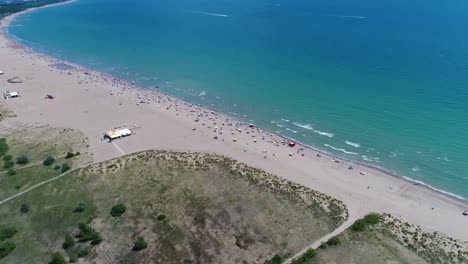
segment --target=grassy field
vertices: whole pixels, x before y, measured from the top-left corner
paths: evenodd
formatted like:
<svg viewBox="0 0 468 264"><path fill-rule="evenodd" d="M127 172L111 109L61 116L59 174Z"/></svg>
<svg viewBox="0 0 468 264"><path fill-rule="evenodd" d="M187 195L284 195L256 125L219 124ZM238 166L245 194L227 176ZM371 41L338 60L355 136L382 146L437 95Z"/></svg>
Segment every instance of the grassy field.
<svg viewBox="0 0 468 264"><path fill-rule="evenodd" d="M297 263L309 264L324 263L348 264L375 263L395 263L408 264L431 263L468 263L468 246L466 242L457 241L439 233L430 233L424 232L421 228L401 221L388 215L383 215L380 222L373 225L353 226L341 234L325 243L316 251L316 255L307 261Z"/></svg>
<svg viewBox="0 0 468 264"><path fill-rule="evenodd" d="M178 153L159 151L146 151L86 167L0 206L0 227L15 227L19 231L11 240L17 246L11 254L1 259L0 263L26 263L33 258L38 263L47 263L52 252L57 251L74 261L83 250L86 254L81 261L100 263L263 263L277 254L293 253L337 227L347 218L347 211L342 203L324 195L224 157L193 153ZM78 243L79 222L87 223L104 239L95 246L88 241ZM118 203L123 203L127 209L121 216L113 217L110 213L112 207ZM134 241L141 236L147 244L147 248L137 251L134 247ZM67 234L71 234L75 245L63 250L62 245ZM28 203L30 210L26 213L19 212L23 203ZM82 213L73 212L79 203L86 209Z"/></svg>

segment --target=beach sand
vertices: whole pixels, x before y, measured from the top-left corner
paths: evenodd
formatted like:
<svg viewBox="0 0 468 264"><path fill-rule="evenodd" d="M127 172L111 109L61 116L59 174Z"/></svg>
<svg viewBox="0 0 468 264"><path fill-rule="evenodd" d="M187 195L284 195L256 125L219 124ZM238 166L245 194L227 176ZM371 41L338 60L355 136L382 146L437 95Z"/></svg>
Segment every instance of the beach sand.
<svg viewBox="0 0 468 264"><path fill-rule="evenodd" d="M89 139L89 151L97 162L142 150L163 149L217 153L227 156L319 191L342 201L347 205L350 215L348 224L370 212L388 213L430 231L438 231L464 241L468 241L468 218L461 213L468 208L467 203L432 190L423 185L407 181L379 170L342 160L336 160L332 157L308 148L300 151L301 145L292 148L280 142L284 139L267 131L250 128L249 125L177 99L160 92L143 90L128 82L116 79L109 75L89 70L36 53L7 38L2 32L13 16L1 20L0 51L0 71L5 72L0 77L0 89L19 92L21 97L4 100L4 105L15 113L16 117L3 120L0 124L0 134L10 133L23 128L48 125L54 127L63 127L81 130ZM111 143L102 139L103 132L126 125L135 132L132 136L116 140ZM9 83L7 80L15 77L22 83ZM55 100L45 99L46 94L54 94Z"/></svg>

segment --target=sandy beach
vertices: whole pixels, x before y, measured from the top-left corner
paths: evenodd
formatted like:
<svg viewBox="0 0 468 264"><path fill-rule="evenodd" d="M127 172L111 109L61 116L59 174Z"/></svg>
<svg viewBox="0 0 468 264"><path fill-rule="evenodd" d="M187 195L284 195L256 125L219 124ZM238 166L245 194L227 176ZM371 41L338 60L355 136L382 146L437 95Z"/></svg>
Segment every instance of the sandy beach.
<svg viewBox="0 0 468 264"><path fill-rule="evenodd" d="M5 134L29 127L44 126L74 128L82 131L89 139L89 151L96 161L102 161L138 151L152 149L164 149L215 153L224 155L317 190L342 201L347 205L350 216L348 222L352 222L370 212L388 213L430 231L438 231L464 241L468 241L468 228L463 228L468 222L468 217L461 215L468 207L466 201L458 200L424 186L363 165L341 160L302 146L290 147L282 137L170 96L162 92L140 89L130 82L120 80L106 74L93 71L37 53L9 39L3 31L14 16L1 20L0 31L0 71L5 72L0 77L0 90L20 92L20 97L3 100L3 105L15 113L16 117L0 121L0 134ZM133 129L133 135L110 143L102 138L105 131L124 126ZM45 99L46 94L52 94L55 99Z"/></svg>

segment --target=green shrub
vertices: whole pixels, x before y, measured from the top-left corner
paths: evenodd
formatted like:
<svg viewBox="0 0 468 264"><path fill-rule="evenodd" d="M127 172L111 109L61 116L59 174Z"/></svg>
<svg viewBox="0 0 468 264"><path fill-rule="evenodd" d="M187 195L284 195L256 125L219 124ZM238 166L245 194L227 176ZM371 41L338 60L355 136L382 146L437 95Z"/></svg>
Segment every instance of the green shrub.
<svg viewBox="0 0 468 264"><path fill-rule="evenodd" d="M9 169L7 173L9 173L7 174L11 176L16 175L16 170L12 169Z"/></svg>
<svg viewBox="0 0 468 264"><path fill-rule="evenodd" d="M360 232L365 230L367 225L366 226L366 222L362 219L357 220L352 226L351 225L352 230L356 232Z"/></svg>
<svg viewBox="0 0 468 264"><path fill-rule="evenodd" d="M383 218L380 214L374 213L370 213L364 217L364 221L368 224L370 225L374 225L379 223L381 222Z"/></svg>
<svg viewBox="0 0 468 264"><path fill-rule="evenodd" d="M54 252L53 254L52 252L51 258L51 262L50 260L49 264L65 264L66 262L64 257L58 252Z"/></svg>
<svg viewBox="0 0 468 264"><path fill-rule="evenodd" d="M147 243L144 239L143 237L139 237L134 241L134 245L132 249L134 251L139 251L144 249L147 248L148 244Z"/></svg>
<svg viewBox="0 0 468 264"><path fill-rule="evenodd" d="M8 227L10 228L4 228L0 229L0 241L11 238L18 232L16 228L12 227Z"/></svg>
<svg viewBox="0 0 468 264"><path fill-rule="evenodd" d="M327 243L326 242L322 242L319 247L321 249L326 249L327 247Z"/></svg>
<svg viewBox="0 0 468 264"><path fill-rule="evenodd" d="M26 213L29 212L30 208L30 205L27 203L22 203L20 209L20 210L22 213Z"/></svg>
<svg viewBox="0 0 468 264"><path fill-rule="evenodd" d="M308 249L305 253L296 259L293 259L291 263L294 264L302 264L309 263L316 255L316 253L314 249Z"/></svg>
<svg viewBox="0 0 468 264"><path fill-rule="evenodd" d="M79 156L80 154L80 152L76 152L75 155L75 156Z"/></svg>
<svg viewBox="0 0 468 264"><path fill-rule="evenodd" d="M69 159L74 157L75 155L75 154L71 152L67 152L66 157L65 155L65 159Z"/></svg>
<svg viewBox="0 0 468 264"><path fill-rule="evenodd" d="M280 256L281 255L276 254L276 255L271 258L271 259L264 262L264 264L279 264L284 263L282 262L286 259L285 258Z"/></svg>
<svg viewBox="0 0 468 264"><path fill-rule="evenodd" d="M22 155L16 158L16 163L19 164L27 164L29 162L29 158L25 155Z"/></svg>
<svg viewBox="0 0 468 264"><path fill-rule="evenodd" d="M85 204L82 202L80 202L77 206L73 211L73 212L80 213L84 211L85 211Z"/></svg>
<svg viewBox="0 0 468 264"><path fill-rule="evenodd" d="M67 163L63 163L65 164L62 164L61 171L63 173L67 171L71 168Z"/></svg>
<svg viewBox="0 0 468 264"><path fill-rule="evenodd" d="M78 260L76 255L72 254L70 255L69 256L69 262L72 263L76 262Z"/></svg>
<svg viewBox="0 0 468 264"><path fill-rule="evenodd" d="M62 245L63 249L67 249L73 247L75 244L74 238L69 234L68 233L65 237L65 239Z"/></svg>
<svg viewBox="0 0 468 264"><path fill-rule="evenodd" d="M7 256L8 255L16 248L15 244L11 242L0 243L0 259Z"/></svg>
<svg viewBox="0 0 468 264"><path fill-rule="evenodd" d="M59 170L61 167L61 166L57 164L58 165L55 165L53 169L55 170Z"/></svg>
<svg viewBox="0 0 468 264"><path fill-rule="evenodd" d="M3 168L8 169L12 168L14 166L14 162L11 160L7 160L9 161L4 161L4 163Z"/></svg>
<svg viewBox="0 0 468 264"><path fill-rule="evenodd" d="M160 221L162 221L166 219L166 215L162 214L160 215L158 215L157 219Z"/></svg>
<svg viewBox="0 0 468 264"><path fill-rule="evenodd" d="M122 215L126 211L126 207L123 203L119 203L112 207L110 214L114 217L118 217Z"/></svg>
<svg viewBox="0 0 468 264"><path fill-rule="evenodd" d="M80 258L86 257L89 253L89 248L86 246L82 246L84 247L81 247L79 251L78 256Z"/></svg>
<svg viewBox="0 0 468 264"><path fill-rule="evenodd" d="M46 166L48 166L54 163L55 162L55 158L54 158L51 156L47 156L45 160L43 161L43 165Z"/></svg>
<svg viewBox="0 0 468 264"><path fill-rule="evenodd" d="M335 236L331 238L325 243L329 246L335 246L339 244L340 244L340 239L336 236Z"/></svg>
<svg viewBox="0 0 468 264"><path fill-rule="evenodd" d="M85 223L79 223L79 229L80 231L77 237L78 237L80 242L92 241L91 242L92 245L96 245L100 243L102 241L102 237L101 236L96 230L87 224Z"/></svg>
<svg viewBox="0 0 468 264"><path fill-rule="evenodd" d="M2 156L6 154L8 152L9 148L5 138L0 138L0 156Z"/></svg>
<svg viewBox="0 0 468 264"><path fill-rule="evenodd" d="M8 161L13 159L13 156L11 155L5 155L3 158L4 161Z"/></svg>

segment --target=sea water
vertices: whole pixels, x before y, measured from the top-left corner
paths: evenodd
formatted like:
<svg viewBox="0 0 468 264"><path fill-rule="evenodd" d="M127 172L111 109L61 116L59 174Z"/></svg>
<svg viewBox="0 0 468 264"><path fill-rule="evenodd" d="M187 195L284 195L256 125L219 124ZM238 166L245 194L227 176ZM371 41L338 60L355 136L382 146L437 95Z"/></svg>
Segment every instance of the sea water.
<svg viewBox="0 0 468 264"><path fill-rule="evenodd" d="M80 0L69 4L37 10L18 17L8 28L8 33L16 37L24 44L44 53L133 81L152 90L156 86L169 93L247 121L342 157L374 165L463 197L468 197L468 60L468 2L460 0L446 1L366 0L140 0Z"/></svg>

